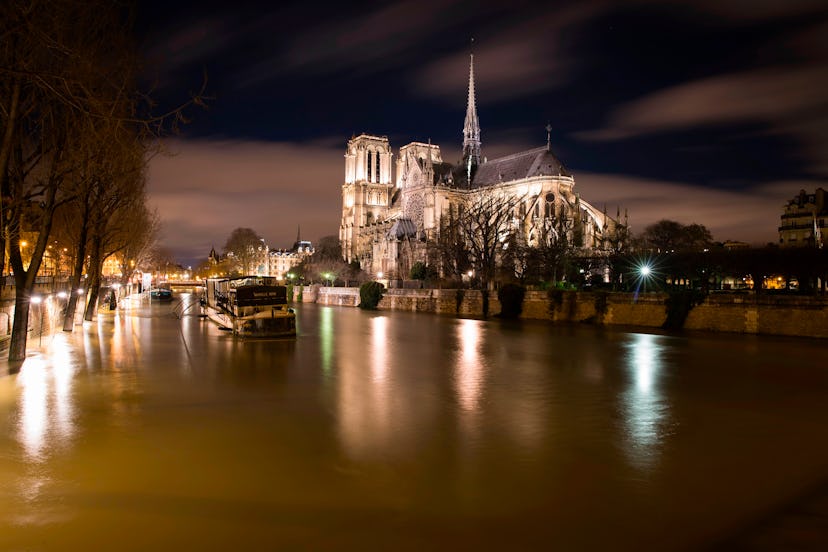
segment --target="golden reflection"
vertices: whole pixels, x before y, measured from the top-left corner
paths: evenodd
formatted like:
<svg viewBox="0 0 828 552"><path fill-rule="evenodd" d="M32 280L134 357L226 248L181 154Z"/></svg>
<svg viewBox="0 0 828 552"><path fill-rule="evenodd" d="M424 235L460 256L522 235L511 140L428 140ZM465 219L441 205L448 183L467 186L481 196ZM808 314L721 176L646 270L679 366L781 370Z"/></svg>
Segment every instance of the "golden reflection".
<svg viewBox="0 0 828 552"><path fill-rule="evenodd" d="M18 384L21 388L20 397L20 414L18 428L19 440L27 456L33 461L42 461L45 444L49 413L48 404L47 366L41 357L30 357L25 362L17 378Z"/></svg>
<svg viewBox="0 0 828 552"><path fill-rule="evenodd" d="M455 370L455 375L454 379L455 389L461 409L468 411L477 410L483 390L483 367L479 349L481 340L482 322L477 320L465 319L460 322L457 330L460 352Z"/></svg>
<svg viewBox="0 0 828 552"><path fill-rule="evenodd" d="M400 448L390 444L395 437L394 424L399 422L400 412L392 412L394 405L389 388L389 372L391 361L388 349L388 317L375 315L370 321L370 335L365 343L354 340L338 340L338 383L340 432L343 445L350 454L356 457L369 457Z"/></svg>
<svg viewBox="0 0 828 552"><path fill-rule="evenodd" d="M650 334L634 334L633 339L628 345L627 362L632 384L623 396L627 442L625 449L630 460L637 468L651 469L657 460L668 410L665 397L658 386L658 380L662 366L662 349L659 342L665 338Z"/></svg>
<svg viewBox="0 0 828 552"><path fill-rule="evenodd" d="M320 344L322 360L322 367L323 371L326 375L330 374L332 361L334 336L333 323L333 310L329 307L322 307L320 314L320 324L319 328Z"/></svg>
<svg viewBox="0 0 828 552"><path fill-rule="evenodd" d="M69 346L64 335L60 334L55 336L50 348L50 355L33 355L26 360L17 378L17 383L20 388L18 435L19 441L27 457L34 462L44 461L50 450L69 442L74 432L73 418L72 385L74 374Z"/></svg>
<svg viewBox="0 0 828 552"><path fill-rule="evenodd" d="M74 408L71 395L74 370L71 360L71 350L65 334L57 334L53 339L51 344L50 353L54 383L54 419L56 432L63 441L68 441L74 432L73 420Z"/></svg>
<svg viewBox="0 0 828 552"><path fill-rule="evenodd" d="M386 378L389 360L387 356L387 325L388 319L384 316L380 316L372 319L372 337L371 342L372 350L372 375L375 382L381 382Z"/></svg>

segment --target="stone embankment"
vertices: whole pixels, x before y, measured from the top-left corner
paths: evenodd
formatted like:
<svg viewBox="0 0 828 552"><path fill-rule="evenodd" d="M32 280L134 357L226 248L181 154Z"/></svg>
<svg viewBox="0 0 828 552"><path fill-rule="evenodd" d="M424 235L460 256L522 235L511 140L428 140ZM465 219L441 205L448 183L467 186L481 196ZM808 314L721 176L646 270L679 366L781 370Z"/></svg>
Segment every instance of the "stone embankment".
<svg viewBox="0 0 828 552"><path fill-rule="evenodd" d="M828 297L789 296L745 293L714 293L704 297L700 304L690 305L685 317L679 316L683 329L709 331L828 338ZM562 322L589 323L610 326L632 326L661 328L667 320L670 295L663 293L576 292L554 290L550 293L543 291L526 291L521 318ZM482 296L479 290L451 289L386 289L378 309L478 316L482 316ZM359 288L308 286L303 290L302 301L328 305L357 306L359 302ZM501 311L496 292L490 294L490 315L496 315Z"/></svg>

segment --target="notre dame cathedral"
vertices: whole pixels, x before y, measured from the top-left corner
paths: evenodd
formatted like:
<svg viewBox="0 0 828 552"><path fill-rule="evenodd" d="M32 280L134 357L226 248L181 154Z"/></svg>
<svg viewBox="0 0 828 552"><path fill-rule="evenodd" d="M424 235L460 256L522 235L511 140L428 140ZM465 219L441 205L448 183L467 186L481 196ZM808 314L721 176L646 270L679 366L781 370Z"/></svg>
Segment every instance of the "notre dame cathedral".
<svg viewBox="0 0 828 552"><path fill-rule="evenodd" d="M607 239L619 226L619 222L581 199L575 191L573 177L551 151L549 135L545 146L490 160L481 155L480 129L476 106L473 54L470 63L467 110L463 132L463 160L457 164L443 162L439 145L414 141L400 148L395 164L388 138L364 134L349 139L345 155L345 181L342 187L342 211L340 238L344 259L349 262L358 261L365 271L390 279L404 279L413 264L418 261L428 264L429 246L433 246L452 213L457 213L463 203L486 194L512 198L510 228L526 245L537 245L540 240L558 239L562 236L548 232L552 219L556 220L556 227L572 234L567 237L585 253L592 254L607 248Z"/></svg>

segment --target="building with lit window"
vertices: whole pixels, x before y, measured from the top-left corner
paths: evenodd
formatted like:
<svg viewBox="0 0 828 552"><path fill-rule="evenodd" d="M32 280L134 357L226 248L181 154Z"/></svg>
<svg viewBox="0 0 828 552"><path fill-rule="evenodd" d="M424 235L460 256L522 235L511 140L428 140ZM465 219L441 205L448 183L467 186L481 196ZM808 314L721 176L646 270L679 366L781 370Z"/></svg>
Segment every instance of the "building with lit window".
<svg viewBox="0 0 828 552"><path fill-rule="evenodd" d="M297 239L297 241L291 249L278 249L270 250L268 254L269 263L268 276L274 276L279 280L286 279L291 270L315 252L311 241L302 241Z"/></svg>
<svg viewBox="0 0 828 552"><path fill-rule="evenodd" d="M819 188L812 194L808 194L803 190L795 197L787 202L780 220L779 233L779 242L781 247L815 247L822 248L828 238L826 231L826 220L828 220L828 204L826 204L826 190Z"/></svg>

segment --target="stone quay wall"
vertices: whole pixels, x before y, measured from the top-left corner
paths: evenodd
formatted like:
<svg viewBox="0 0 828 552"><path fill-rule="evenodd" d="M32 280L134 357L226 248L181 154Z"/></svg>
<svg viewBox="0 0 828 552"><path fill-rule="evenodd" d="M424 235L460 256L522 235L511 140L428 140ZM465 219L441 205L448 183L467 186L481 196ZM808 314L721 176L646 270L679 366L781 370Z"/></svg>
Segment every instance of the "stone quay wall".
<svg viewBox="0 0 828 552"><path fill-rule="evenodd" d="M691 330L828 338L828 298L822 297L715 293L707 296L702 303L692 307L684 323L684 329ZM643 293L639 294L615 292L526 291L521 318L557 322L652 328L661 328L667 317L667 293ZM377 307L381 310L396 310L477 317L482 315L482 295L479 290L457 289L388 289ZM302 301L327 305L359 306L359 289L317 286L304 287ZM501 309L496 292L490 292L490 316L498 315Z"/></svg>

